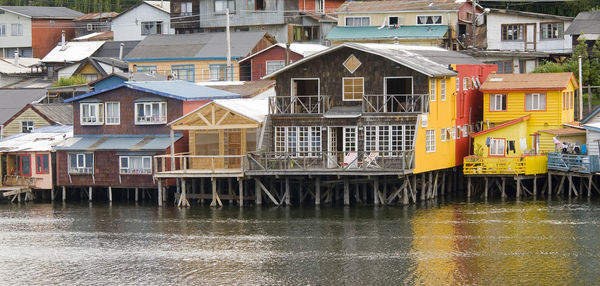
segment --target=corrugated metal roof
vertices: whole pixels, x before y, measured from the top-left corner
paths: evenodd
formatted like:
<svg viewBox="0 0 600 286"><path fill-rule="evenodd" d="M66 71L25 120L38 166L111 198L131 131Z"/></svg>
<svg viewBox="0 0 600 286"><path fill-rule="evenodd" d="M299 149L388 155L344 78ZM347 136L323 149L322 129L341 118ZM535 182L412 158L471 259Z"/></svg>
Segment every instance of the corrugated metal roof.
<svg viewBox="0 0 600 286"><path fill-rule="evenodd" d="M80 21L93 20L106 19L110 19L115 17L119 15L119 13L115 12L96 12L92 13L88 13L73 20L76 21Z"/></svg>
<svg viewBox="0 0 600 286"><path fill-rule="evenodd" d="M65 125L73 125L73 112L71 104L59 103L38 103L31 106L47 117L58 124Z"/></svg>
<svg viewBox="0 0 600 286"><path fill-rule="evenodd" d="M83 13L64 7L54 7L32 6L0 6L0 9L12 12L33 18L54 19L75 19L84 15Z"/></svg>
<svg viewBox="0 0 600 286"><path fill-rule="evenodd" d="M198 85L184 81L134 81L120 84L112 88L92 92L68 99L63 102L67 103L77 101L82 99L119 88L124 87L133 89L169 98L172 98L184 101L195 101L221 99L237 98L241 98L241 95L234 93L208 87Z"/></svg>
<svg viewBox="0 0 600 286"><path fill-rule="evenodd" d="M141 41L107 41L98 49L94 52L93 57L98 57L117 58L119 57L120 47L121 42L124 44L123 53L123 58L136 47Z"/></svg>
<svg viewBox="0 0 600 286"><path fill-rule="evenodd" d="M577 85L572 73L568 72L564 72L562 73L538 73L516 74L492 74L488 76L486 80L482 85L480 89L482 91L499 91L504 90L508 91L513 90L558 90L565 89L571 80L576 87Z"/></svg>
<svg viewBox="0 0 600 286"><path fill-rule="evenodd" d="M401 39L443 39L448 31L448 27L443 25L416 25L412 26L399 26L398 28L390 27L386 27L379 29L379 27L373 26L339 26L335 27L327 34L326 39L331 40L367 40L388 39L392 39L396 38Z"/></svg>
<svg viewBox="0 0 600 286"><path fill-rule="evenodd" d="M227 54L226 37L226 33L222 32L217 32L213 33L197 33L193 34L161 35L149 35L136 46L125 58L126 60L145 59L167 59L190 58L226 58ZM245 57L249 55L257 44L267 33L258 31L251 32L231 32L231 55L233 59Z"/></svg>
<svg viewBox="0 0 600 286"><path fill-rule="evenodd" d="M106 31L102 32L98 32L92 33L82 36L75 38L73 38L73 41L109 41L113 40L114 36L114 35L113 31Z"/></svg>
<svg viewBox="0 0 600 286"><path fill-rule="evenodd" d="M0 74L21 74L38 73L42 71L35 68L32 69L32 67L41 66L41 61L37 58L19 58L16 66L14 58L0 58Z"/></svg>
<svg viewBox="0 0 600 286"><path fill-rule="evenodd" d="M105 42L103 41L88 41L84 42L67 42L63 48L60 43L42 59L42 62L75 62L80 61L84 59L93 55Z"/></svg>
<svg viewBox="0 0 600 286"><path fill-rule="evenodd" d="M491 9L492 14L493 13L500 13L504 14L515 15L525 17L530 17L544 19L550 19L564 21L572 21L573 17L562 16L550 14L546 14L533 12L522 11L503 9Z"/></svg>
<svg viewBox="0 0 600 286"><path fill-rule="evenodd" d="M0 141L0 152L22 152L27 151L31 152L36 151L51 151L53 147L61 144L66 140L70 139L73 135L71 126L66 127L62 126L58 128L54 126L48 126L33 131L30 133L21 133L6 138Z"/></svg>
<svg viewBox="0 0 600 286"><path fill-rule="evenodd" d="M457 61L456 64L472 61L477 62L476 60L468 56L458 53L435 47L421 46L411 46L392 44L376 44L354 43L343 43L343 44L327 49L300 60L263 77L266 79L273 79L276 75L316 58L336 51L343 48L349 48L381 56L404 66L431 77L451 76L455 76L456 72L450 70L447 61ZM442 58L444 62L440 62Z"/></svg>
<svg viewBox="0 0 600 286"><path fill-rule="evenodd" d="M222 90L239 94L243 97L248 98L253 97L262 93L268 89L275 86L275 80L260 80L258 81L232 82L207 82L195 83L198 85L206 86Z"/></svg>
<svg viewBox="0 0 600 286"><path fill-rule="evenodd" d="M578 35L582 33L585 34L600 34L600 12L580 12L575 18L571 24L565 32L565 34L574 35Z"/></svg>
<svg viewBox="0 0 600 286"><path fill-rule="evenodd" d="M571 135L585 135L586 133L587 132L583 129L576 128L570 127L566 127L562 128L556 129L543 130L539 130L539 132L549 133L549 134L566 136Z"/></svg>
<svg viewBox="0 0 600 286"><path fill-rule="evenodd" d="M71 138L63 143L61 146L57 146L55 150L74 151L107 151L111 150L118 151L163 151L171 145L170 135L159 134L161 135L81 135ZM175 142L183 136L180 134L175 134Z"/></svg>
<svg viewBox="0 0 600 286"><path fill-rule="evenodd" d="M28 104L40 101L42 99L46 96L46 89L0 89L0 122L3 124L8 120L16 113Z"/></svg>
<svg viewBox="0 0 600 286"><path fill-rule="evenodd" d="M399 11L418 11L422 12L426 11L457 10L465 3L453 0L440 0L408 1L399 1L346 1L336 10L337 14L350 13L381 12L385 12L387 13Z"/></svg>
<svg viewBox="0 0 600 286"><path fill-rule="evenodd" d="M329 47L322 45L318 44L302 43L292 43L289 50L295 53L304 57L308 56L323 50L327 49ZM257 55L261 54L273 48L278 47L286 50L286 44L282 43L277 43L270 46L253 54L246 57L239 61L241 63L246 61L252 58Z"/></svg>

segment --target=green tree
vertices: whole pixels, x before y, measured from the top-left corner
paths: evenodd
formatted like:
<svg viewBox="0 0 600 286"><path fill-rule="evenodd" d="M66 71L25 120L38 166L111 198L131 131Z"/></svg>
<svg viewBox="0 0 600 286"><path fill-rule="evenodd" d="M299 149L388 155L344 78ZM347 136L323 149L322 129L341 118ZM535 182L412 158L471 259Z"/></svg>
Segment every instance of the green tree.
<svg viewBox="0 0 600 286"><path fill-rule="evenodd" d="M597 40L593 46L589 60L590 66L590 75L589 80L591 85L596 86L600 86L600 40Z"/></svg>

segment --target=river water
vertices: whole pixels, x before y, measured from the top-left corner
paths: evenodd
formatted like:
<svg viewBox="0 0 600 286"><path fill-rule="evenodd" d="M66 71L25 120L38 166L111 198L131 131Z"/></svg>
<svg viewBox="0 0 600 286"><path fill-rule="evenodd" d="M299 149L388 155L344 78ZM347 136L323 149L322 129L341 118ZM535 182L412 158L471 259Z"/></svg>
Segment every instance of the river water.
<svg viewBox="0 0 600 286"><path fill-rule="evenodd" d="M316 207L266 208L227 206L221 209L197 206L182 210L171 207L159 208L154 205L37 203L25 205L0 204L0 282L4 285L43 284L179 284L245 284L258 285L336 284L515 285L564 285L600 283L600 202L554 202L441 203L403 207Z"/></svg>

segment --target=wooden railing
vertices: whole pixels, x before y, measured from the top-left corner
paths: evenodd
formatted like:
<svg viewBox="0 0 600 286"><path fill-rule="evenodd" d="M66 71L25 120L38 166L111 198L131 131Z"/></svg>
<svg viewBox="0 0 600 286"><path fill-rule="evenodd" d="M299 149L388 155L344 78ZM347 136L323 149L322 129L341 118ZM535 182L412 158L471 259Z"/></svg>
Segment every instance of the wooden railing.
<svg viewBox="0 0 600 286"><path fill-rule="evenodd" d="M217 173L225 171L237 171L242 172L246 163L246 155L201 155L177 154L175 155L158 155L154 156L154 174L163 173L191 173L195 172L210 173Z"/></svg>
<svg viewBox="0 0 600 286"><path fill-rule="evenodd" d="M7 186L26 186L33 187L35 184L37 179L40 179L38 178L25 176L11 175L5 175L2 181L2 185Z"/></svg>
<svg viewBox="0 0 600 286"><path fill-rule="evenodd" d="M547 173L547 159L546 155L537 155L535 156L509 157L483 157L469 156L464 158L463 167L463 173L466 175L501 175L505 174L509 175L514 174L514 175L521 174L529 175Z"/></svg>
<svg viewBox="0 0 600 286"><path fill-rule="evenodd" d="M548 153L548 170L554 170L565 171L583 173L594 173L600 171L600 167L599 156L595 155L586 155L568 154L564 154L556 152L551 152L553 153Z"/></svg>
<svg viewBox="0 0 600 286"><path fill-rule="evenodd" d="M428 94L388 94L386 95L380 94L378 95L364 95L362 103L362 113L418 113L427 112L429 108L428 103Z"/></svg>
<svg viewBox="0 0 600 286"><path fill-rule="evenodd" d="M275 170L320 170L363 171L371 171L408 170L414 168L414 151L371 151L367 152L361 151L339 152L298 152L294 153L272 152L259 152L249 153L247 159L247 164L248 170L256 170L260 171Z"/></svg>
<svg viewBox="0 0 600 286"><path fill-rule="evenodd" d="M331 101L329 96L323 95L306 95L302 96L275 96L269 98L269 114L320 114L325 112L331 108Z"/></svg>

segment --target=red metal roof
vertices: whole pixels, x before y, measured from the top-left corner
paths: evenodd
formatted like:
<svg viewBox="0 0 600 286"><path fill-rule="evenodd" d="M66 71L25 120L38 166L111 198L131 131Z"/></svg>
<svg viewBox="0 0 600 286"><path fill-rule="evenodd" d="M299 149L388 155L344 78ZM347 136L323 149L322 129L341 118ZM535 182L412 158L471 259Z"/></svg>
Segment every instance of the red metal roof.
<svg viewBox="0 0 600 286"><path fill-rule="evenodd" d="M518 123L524 121L528 120L530 117L529 113L528 115L509 121L489 129L472 134L473 137L479 136L485 134L504 128Z"/></svg>

